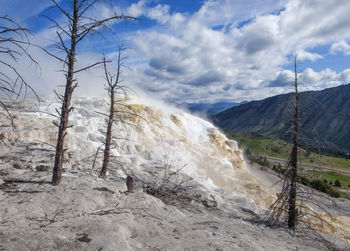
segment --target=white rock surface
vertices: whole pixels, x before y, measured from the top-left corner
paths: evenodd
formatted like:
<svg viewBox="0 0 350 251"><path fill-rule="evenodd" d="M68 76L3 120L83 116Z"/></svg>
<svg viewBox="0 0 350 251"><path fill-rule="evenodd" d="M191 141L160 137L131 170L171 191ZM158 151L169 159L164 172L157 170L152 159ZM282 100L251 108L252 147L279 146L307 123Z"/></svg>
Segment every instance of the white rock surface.
<svg viewBox="0 0 350 251"><path fill-rule="evenodd" d="M100 156L93 170L92 165L94 155L104 138L104 118L94 111L105 112L104 101L96 99L78 99L74 105L76 109L71 118L71 123L75 125L67 138L68 147L62 184L56 187L50 184L51 172L37 166L52 166L54 155L54 147L57 129L48 113L53 113L58 104L49 100L42 102L39 108L35 108L34 104L28 103L21 108L21 113L14 110L16 128L12 129L2 117L0 131L5 137L4 143L0 145L0 207L3 211L0 215L0 250L208 250L328 250L322 243L293 236L281 229L272 229L262 224L257 224L258 214L263 213L273 200L276 190L257 180L246 167L242 154L235 141L230 141L207 121L175 109L167 107L154 107L149 103L134 99L128 100L124 107L128 113L122 114L124 120L134 124L134 126L115 123L114 134L117 146L112 153L119 163L112 163L106 180L96 177L102 162ZM132 171L139 177L146 179L160 175L165 166L172 166L174 170L185 165L181 173L194 179L190 182L194 189L202 198L214 197L218 204L217 208L207 208L200 201L194 202L188 207L178 207L164 204L161 200L143 192L139 185L134 193L126 194L125 175L121 166L128 172ZM343 241L334 239L340 247L345 247ZM14 168L16 162L21 169ZM135 111L139 116L132 115Z"/></svg>

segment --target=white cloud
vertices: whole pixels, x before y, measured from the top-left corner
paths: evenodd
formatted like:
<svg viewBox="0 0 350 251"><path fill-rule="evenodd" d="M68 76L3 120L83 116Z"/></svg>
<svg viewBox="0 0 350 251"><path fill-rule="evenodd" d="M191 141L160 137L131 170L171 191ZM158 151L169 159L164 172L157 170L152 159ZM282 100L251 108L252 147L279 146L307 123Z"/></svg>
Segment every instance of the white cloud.
<svg viewBox="0 0 350 251"><path fill-rule="evenodd" d="M292 71L288 70L283 70L279 72L275 80L271 81L269 84L269 86L273 87L284 86L292 85L294 81L294 74Z"/></svg>
<svg viewBox="0 0 350 251"><path fill-rule="evenodd" d="M348 69L344 70L343 72L341 72L340 76L340 80L341 82L350 83L350 69Z"/></svg>
<svg viewBox="0 0 350 251"><path fill-rule="evenodd" d="M311 53L304 50L298 50L296 53L297 57L299 61L309 60L312 61L316 61L316 60L324 58L322 55L315 53Z"/></svg>
<svg viewBox="0 0 350 251"><path fill-rule="evenodd" d="M146 11L145 8L146 10L145 4L146 6L146 0L140 0L139 2L131 4L126 10L126 15L134 16L135 17L139 17L143 15Z"/></svg>
<svg viewBox="0 0 350 251"><path fill-rule="evenodd" d="M338 54L336 53L341 52L345 54L346 55L350 55L350 45L344 40L340 40L340 41L333 43L330 48L330 53L333 54Z"/></svg>
<svg viewBox="0 0 350 251"><path fill-rule="evenodd" d="M350 80L350 69L347 69L339 73L336 72L328 68L319 72L316 72L310 68L307 68L301 75L300 81L301 83L309 88L314 88L318 89L322 87L332 87L336 85L339 85L343 83L346 83L347 80Z"/></svg>
<svg viewBox="0 0 350 251"><path fill-rule="evenodd" d="M166 5L164 5L158 4L158 5L148 10L147 16L151 19L157 20L159 23L163 24L167 22L169 20L170 16L169 14L170 6Z"/></svg>
<svg viewBox="0 0 350 251"><path fill-rule="evenodd" d="M253 17L271 12L273 10L277 10L283 6L284 0L263 0L265 1L257 0L234 0L236 1L228 0L206 0L203 4L199 11L193 15L193 19L207 26L212 27L219 25L226 25L233 24L235 25L240 22Z"/></svg>
<svg viewBox="0 0 350 251"><path fill-rule="evenodd" d="M349 18L350 0L337 0L337 4L331 1L315 0L304 1L300 0L265 0L205 0L200 9L193 13L180 13L172 11L170 6L157 1L141 0L123 9L117 6L109 7L102 5L97 9L96 15L107 16L116 12L143 18L148 18L156 21L157 25L145 28L140 25L140 30L129 32L126 37L134 51L128 51L130 66L133 70L125 72L125 78L130 83L137 85L143 90L150 91L161 98L172 101L200 101L257 99L284 92L290 78L293 78L293 72L284 68L291 65L290 56L296 52L300 61L309 60L315 62L328 56L312 52L315 47L323 45L332 45L329 52L334 53L342 52L350 56L350 45L345 42L350 40ZM308 68L303 72L302 81L310 88L318 89L322 86L332 86L338 83L350 82L350 68L339 73L329 69L318 72ZM42 31L38 40L48 41L52 35L52 31ZM92 77L87 73L80 76L86 82L91 82ZM90 57L94 58L98 55L82 54L80 59Z"/></svg>
<svg viewBox="0 0 350 251"><path fill-rule="evenodd" d="M292 64L289 60L291 54L297 53L300 61L316 61L325 57L317 53L312 53L308 50L317 46L336 42L342 39L350 38L350 32L348 28L348 12L350 8L350 1L342 0L337 4L319 0L309 1L294 0L286 1L246 1L210 0L205 2L199 11L190 16L183 17L181 26L172 26L171 21L178 13L169 13L168 9L163 7L157 16L148 16L163 24L167 28L156 28L140 31L131 37L137 52L148 59L148 64L144 65L144 78L149 80L140 82L143 88L158 92L160 96L170 100L203 101L215 98L220 99L245 97L242 92L251 93L251 98L255 98L257 89L260 96L269 96L277 90L281 91L283 84L291 72L282 69L285 64ZM342 79L340 75L328 69L317 73L306 69L304 78L306 82L310 82L317 88L322 85L332 85L336 82L341 83ZM242 21L245 21L244 25L239 25ZM145 10L146 14L151 11Z"/></svg>

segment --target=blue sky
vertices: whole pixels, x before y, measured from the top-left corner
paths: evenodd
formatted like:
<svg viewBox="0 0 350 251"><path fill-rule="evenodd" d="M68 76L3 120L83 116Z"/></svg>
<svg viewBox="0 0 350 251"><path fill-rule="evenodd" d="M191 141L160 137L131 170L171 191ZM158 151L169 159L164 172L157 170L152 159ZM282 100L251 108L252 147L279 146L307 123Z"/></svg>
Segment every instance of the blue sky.
<svg viewBox="0 0 350 251"><path fill-rule="evenodd" d="M141 22L121 22L110 26L116 31L114 35L103 33L108 38L104 40L97 36L89 37L78 50L78 65L82 66L100 59L103 50L110 58L114 59L116 46L121 40L129 48L126 52L128 68L122 73L125 83L140 92L171 102L208 102L253 100L291 91L289 83L292 78L292 55L298 54L298 65L304 89L314 90L350 83L350 1L346 0L325 1L321 0L187 0L135 0L131 1L120 0L108 5L100 3L89 15L104 17L114 13L134 16L140 18ZM51 4L49 0L0 0L0 15L9 15L33 31L31 37L32 41L48 48L57 40L54 29L49 29L50 23L41 15L47 15L58 20L64 19L56 12L48 8ZM41 71L34 70L24 62L19 61L18 66L23 71L39 93L49 94L65 81L59 71L60 65L48 56L33 48L32 52L41 65ZM80 95L91 95L103 92L103 82L101 68L77 75L81 87L76 91ZM68 0L61 0L60 4L67 5Z"/></svg>

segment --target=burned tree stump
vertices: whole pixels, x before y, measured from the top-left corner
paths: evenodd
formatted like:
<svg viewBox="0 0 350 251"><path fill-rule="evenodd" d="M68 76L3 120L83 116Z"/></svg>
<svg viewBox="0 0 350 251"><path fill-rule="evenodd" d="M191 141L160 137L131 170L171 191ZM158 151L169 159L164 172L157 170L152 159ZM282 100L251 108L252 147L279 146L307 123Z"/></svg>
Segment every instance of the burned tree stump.
<svg viewBox="0 0 350 251"><path fill-rule="evenodd" d="M133 193L134 183L134 181L132 177L131 176L127 176L126 180L127 192L132 193Z"/></svg>

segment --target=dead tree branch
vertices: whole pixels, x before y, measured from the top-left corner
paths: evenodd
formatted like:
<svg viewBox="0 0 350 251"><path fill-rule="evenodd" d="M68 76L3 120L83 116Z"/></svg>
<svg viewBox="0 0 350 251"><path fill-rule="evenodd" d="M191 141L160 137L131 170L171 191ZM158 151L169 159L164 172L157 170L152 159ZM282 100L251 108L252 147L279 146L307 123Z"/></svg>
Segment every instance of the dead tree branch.
<svg viewBox="0 0 350 251"><path fill-rule="evenodd" d="M39 100L39 98L36 92L26 80L18 68L18 62L19 58L26 58L37 67L39 67L38 63L31 55L28 50L31 45L28 35L30 31L19 24L8 16L0 16L0 58L1 56L0 65L0 92L8 97L10 101L14 101L21 96L26 97L29 90ZM4 110L7 118L10 120L13 126L13 120L8 108L4 102L0 102L0 108Z"/></svg>

